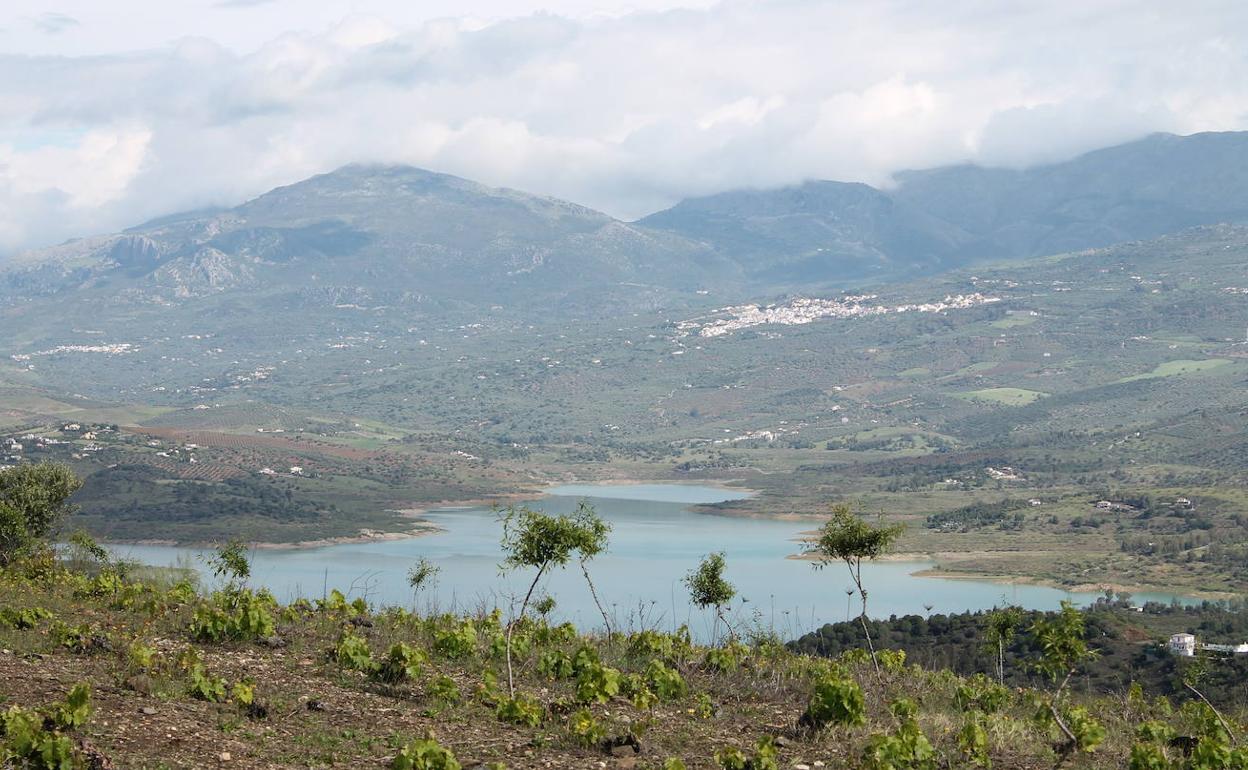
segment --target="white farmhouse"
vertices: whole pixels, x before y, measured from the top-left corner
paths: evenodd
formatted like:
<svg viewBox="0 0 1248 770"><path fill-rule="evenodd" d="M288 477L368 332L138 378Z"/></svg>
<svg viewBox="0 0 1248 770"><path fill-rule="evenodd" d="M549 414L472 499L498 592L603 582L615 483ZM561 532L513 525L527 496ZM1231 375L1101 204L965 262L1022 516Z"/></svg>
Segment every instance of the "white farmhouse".
<svg viewBox="0 0 1248 770"><path fill-rule="evenodd" d="M1196 649L1196 638L1193 634L1187 633L1179 633L1171 636L1168 645L1169 650L1174 654L1187 657L1194 657Z"/></svg>

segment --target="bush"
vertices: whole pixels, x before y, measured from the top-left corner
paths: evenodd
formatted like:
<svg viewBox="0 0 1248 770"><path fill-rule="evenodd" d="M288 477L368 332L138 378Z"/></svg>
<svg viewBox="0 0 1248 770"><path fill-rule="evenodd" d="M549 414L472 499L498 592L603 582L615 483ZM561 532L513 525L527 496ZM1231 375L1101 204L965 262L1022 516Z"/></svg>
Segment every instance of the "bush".
<svg viewBox="0 0 1248 770"><path fill-rule="evenodd" d="M369 675L374 679L381 682L392 684L419 677L422 666L427 660L424 654L402 642L397 642L389 650L384 658L378 663L374 663Z"/></svg>
<svg viewBox="0 0 1248 770"><path fill-rule="evenodd" d="M745 753L734 747L726 747L717 752L715 758L720 767L724 770L779 770L777 750L773 739L769 737L764 737L757 743L755 752L753 757L747 757Z"/></svg>
<svg viewBox="0 0 1248 770"><path fill-rule="evenodd" d="M47 610L40 607L31 607L18 610L10 608L0 608L0 626L5 626L12 629L23 630L34 628L39 620L53 618L54 614Z"/></svg>
<svg viewBox="0 0 1248 770"><path fill-rule="evenodd" d="M249 640L273 635L275 627L271 609L276 605L271 596L264 592L256 593L249 589L232 589L213 593L206 604L196 608L190 626L191 633L197 640L211 642L230 640Z"/></svg>
<svg viewBox="0 0 1248 770"><path fill-rule="evenodd" d="M372 671L375 666L367 640L347 630L342 636L334 652L334 656L339 666L352 670L368 673Z"/></svg>
<svg viewBox="0 0 1248 770"><path fill-rule="evenodd" d="M443 675L439 675L430 682L428 688L428 695L434 699L445 704L453 704L457 703L461 700L462 696L459 688L455 681L448 676Z"/></svg>
<svg viewBox="0 0 1248 770"><path fill-rule="evenodd" d="M501 721L513 724L531 727L536 727L542 723L543 709L540 703L531 697L518 693L515 697L503 699L496 708L496 717Z"/></svg>
<svg viewBox="0 0 1248 770"><path fill-rule="evenodd" d="M645 678L648 685L661 700L674 700L684 697L687 693L687 686L684 680L677 671L668 667L658 660L651 660L645 671Z"/></svg>
<svg viewBox="0 0 1248 770"><path fill-rule="evenodd" d="M599 663L595 663L581 669L577 676L576 687L576 696L578 701L584 703L596 702L605 703L620 693L621 675L619 671L613 668L607 667Z"/></svg>
<svg viewBox="0 0 1248 770"><path fill-rule="evenodd" d="M863 725L866 720L865 698L861 687L853 680L842 677L831 676L823 679L817 683L807 709L801 719L801 724L816 729L821 729L829 724L842 725Z"/></svg>
<svg viewBox="0 0 1248 770"><path fill-rule="evenodd" d="M478 640L477 631L473 623L469 620L464 620L456 628L440 632L435 637L433 648L436 653L448 659L456 660L469 657L475 653Z"/></svg>
<svg viewBox="0 0 1248 770"><path fill-rule="evenodd" d="M391 764L392 770L461 770L461 766L451 751L443 747L432 737L428 737L414 741L401 748Z"/></svg>
<svg viewBox="0 0 1248 770"><path fill-rule="evenodd" d="M568 729L575 742L584 747L589 748L600 744L605 736L605 731L601 724L588 709L582 708L572 713L568 720Z"/></svg>
<svg viewBox="0 0 1248 770"><path fill-rule="evenodd" d="M81 765L73 743L64 733L84 726L91 714L91 689L87 683L79 683L73 687L62 702L52 704L41 711L12 706L0 716L0 767L26 767L38 770L68 770Z"/></svg>

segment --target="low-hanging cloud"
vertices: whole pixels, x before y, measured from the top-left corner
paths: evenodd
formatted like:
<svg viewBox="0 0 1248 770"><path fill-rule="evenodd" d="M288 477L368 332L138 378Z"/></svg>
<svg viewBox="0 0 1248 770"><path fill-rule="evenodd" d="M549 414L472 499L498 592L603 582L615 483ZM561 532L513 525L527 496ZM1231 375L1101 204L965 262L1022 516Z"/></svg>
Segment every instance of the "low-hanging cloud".
<svg viewBox="0 0 1248 770"><path fill-rule="evenodd" d="M0 56L0 254L133 224L175 210L234 203L279 185L356 161L401 162L573 200L631 219L688 196L744 186L775 186L818 177L886 185L896 170L966 161L1018 166L1051 161L1153 132L1242 129L1248 116L1248 5L1054 1L1034 10L993 2L830 3L819 0L729 0L713 7L574 19L545 13L482 25L449 18L401 28L381 18L349 18L317 35L286 33L251 53L239 54L210 40L190 38L160 49L79 58Z"/></svg>

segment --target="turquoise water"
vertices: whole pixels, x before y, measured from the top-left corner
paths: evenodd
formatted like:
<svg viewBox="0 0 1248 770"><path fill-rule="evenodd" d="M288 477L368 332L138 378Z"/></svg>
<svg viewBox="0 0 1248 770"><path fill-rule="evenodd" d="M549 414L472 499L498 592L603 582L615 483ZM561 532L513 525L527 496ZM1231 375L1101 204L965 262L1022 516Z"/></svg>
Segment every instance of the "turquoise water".
<svg viewBox="0 0 1248 770"><path fill-rule="evenodd" d="M730 613L739 620L755 620L790 638L824 623L846 620L849 579L843 567L814 570L809 563L785 558L800 550L795 538L811 523L709 516L690 512L686 506L747 497L747 493L709 486L670 485L557 486L532 506L553 513L568 513L584 498L613 526L609 551L589 564L592 576L617 628L657 627L667 629L686 622L701 637L709 632L711 616L690 606L681 579L710 551L726 552L726 576L739 590ZM499 573L501 526L490 508L438 508L426 517L445 531L434 535L401 540L336 545L306 550L257 550L252 553L252 584L269 588L280 600L321 597L328 587L381 604L413 605L413 598L405 580L408 568L421 556L441 567L436 587L417 602L420 608L463 610L509 606L511 596L523 596L533 572ZM1087 603L1099 594L1075 594L1052 588L969 580L916 577L913 573L931 565L924 562L885 562L863 566L872 617L930 612L951 613L1012 603L1035 609L1055 609L1063 598ZM574 565L545 579L541 588L558 600L556 615L588 628L602 624L580 570ZM204 552L186 548L135 545L114 547L118 554L161 566L191 561L202 568ZM1137 600L1171 601L1169 594L1136 594Z"/></svg>

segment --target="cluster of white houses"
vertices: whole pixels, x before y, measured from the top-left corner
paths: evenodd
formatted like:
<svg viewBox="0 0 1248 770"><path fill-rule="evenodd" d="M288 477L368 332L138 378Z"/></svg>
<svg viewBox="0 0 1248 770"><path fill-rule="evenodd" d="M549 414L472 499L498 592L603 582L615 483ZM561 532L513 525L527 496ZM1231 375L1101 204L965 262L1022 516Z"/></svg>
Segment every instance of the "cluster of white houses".
<svg viewBox="0 0 1248 770"><path fill-rule="evenodd" d="M1168 645L1169 650L1174 654L1186 657L1193 657L1198 650L1235 654L1248 654L1248 643L1232 644L1215 644L1198 642L1195 635L1188 633L1179 633L1171 636Z"/></svg>

